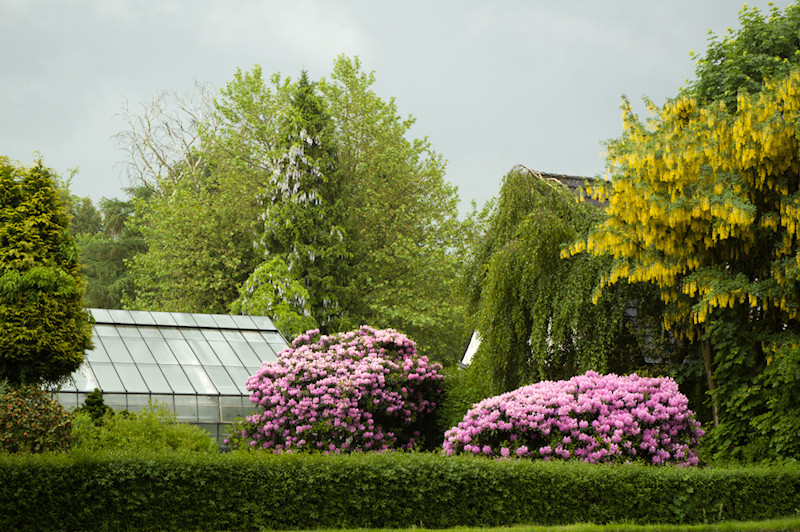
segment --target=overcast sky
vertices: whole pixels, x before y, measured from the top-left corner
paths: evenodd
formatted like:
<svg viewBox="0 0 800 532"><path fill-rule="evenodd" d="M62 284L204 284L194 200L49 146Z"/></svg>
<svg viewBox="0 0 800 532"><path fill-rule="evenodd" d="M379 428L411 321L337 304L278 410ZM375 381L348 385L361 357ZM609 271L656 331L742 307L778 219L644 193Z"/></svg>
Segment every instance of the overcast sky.
<svg viewBox="0 0 800 532"><path fill-rule="evenodd" d="M336 55L360 56L364 70L376 72L375 91L383 98L395 97L401 114L417 117L413 136L428 136L434 148L448 160L447 179L458 187L463 207L474 199L480 204L497 194L502 176L516 163L546 172L588 176L604 174L603 141L621 134L621 95L638 103L644 95L659 104L676 93L695 72L689 51L704 52L709 28L719 35L737 23L741 0L566 0L458 1L170 0L0 0L0 154L29 165L38 151L46 164L60 173L79 167L71 192L84 197L124 197L124 153L115 147L112 136L126 127L121 115L123 100L135 105L161 90L191 91L195 79L221 88L237 70L260 64L266 74L277 72L296 77L304 66L312 78L327 77ZM756 0L747 5L767 9L767 0ZM793 1L777 0L773 3L782 10Z"/></svg>

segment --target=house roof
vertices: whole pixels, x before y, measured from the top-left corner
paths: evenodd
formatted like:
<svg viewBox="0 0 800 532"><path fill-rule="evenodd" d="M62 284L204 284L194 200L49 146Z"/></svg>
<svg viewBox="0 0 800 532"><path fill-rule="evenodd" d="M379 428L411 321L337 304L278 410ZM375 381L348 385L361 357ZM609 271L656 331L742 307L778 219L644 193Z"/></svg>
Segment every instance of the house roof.
<svg viewBox="0 0 800 532"><path fill-rule="evenodd" d="M533 170L523 165L516 165L512 171L519 171L526 172L545 181L557 183L567 188L577 195L585 201L593 205L603 207L607 206L607 201L600 202L588 195L586 191L587 186L598 184L607 183L604 180L597 178L574 176L563 174L557 174Z"/></svg>

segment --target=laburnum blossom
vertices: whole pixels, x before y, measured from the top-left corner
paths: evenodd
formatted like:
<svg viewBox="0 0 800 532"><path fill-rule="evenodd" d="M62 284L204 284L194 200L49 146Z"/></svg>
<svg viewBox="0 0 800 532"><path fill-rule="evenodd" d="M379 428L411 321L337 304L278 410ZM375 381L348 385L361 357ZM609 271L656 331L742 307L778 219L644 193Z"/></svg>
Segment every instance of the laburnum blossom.
<svg viewBox="0 0 800 532"><path fill-rule="evenodd" d="M365 326L356 331L318 337L318 330L310 331L296 338L291 347L279 352L277 361L265 363L247 382L251 402L263 409L248 417L240 438L231 439L234 446L247 445L251 448L277 451L308 450L332 453L418 447L431 420L430 416L441 393L441 366L437 363L429 363L427 357L418 355L413 341L392 329L378 330Z"/></svg>
<svg viewBox="0 0 800 532"><path fill-rule="evenodd" d="M443 447L444 454L471 453L505 458L511 456L523 458L578 460L594 463L641 461L653 464L696 465L698 461L695 451L704 432L688 407L688 399L679 391L676 382L669 378L650 378L637 376L600 375L591 371L564 381L543 381L497 396L486 399L472 407L459 424L446 432Z"/></svg>

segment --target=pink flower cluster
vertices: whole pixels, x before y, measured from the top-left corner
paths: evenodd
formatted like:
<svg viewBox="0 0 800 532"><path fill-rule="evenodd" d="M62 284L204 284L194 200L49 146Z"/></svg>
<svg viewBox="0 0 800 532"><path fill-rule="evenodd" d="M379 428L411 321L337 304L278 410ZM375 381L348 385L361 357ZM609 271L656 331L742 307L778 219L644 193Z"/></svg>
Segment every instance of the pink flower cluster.
<svg viewBox="0 0 800 532"><path fill-rule="evenodd" d="M333 453L396 448L413 449L420 441L420 424L436 405L436 400L441 393L441 366L437 363L429 364L426 356L418 356L414 342L394 330L378 330L364 326L358 330L314 339L319 331L310 331L295 339L292 346L279 353L277 361L264 364L257 374L249 378L246 386L251 392L251 402L263 407L264 411L248 417L241 439L252 448L273 450L277 452L291 450L316 450Z"/></svg>
<svg viewBox="0 0 800 532"><path fill-rule="evenodd" d="M633 374L629 376L602 375L591 371L564 381L543 381L497 396L485 399L468 411L461 423L445 432L444 454L467 453L496 457L520 457L545 459L575 459L593 463L619 463L638 461L654 464L696 465L698 460L694 451L704 433L688 406L688 399L679 391L676 382L669 378L647 378Z"/></svg>

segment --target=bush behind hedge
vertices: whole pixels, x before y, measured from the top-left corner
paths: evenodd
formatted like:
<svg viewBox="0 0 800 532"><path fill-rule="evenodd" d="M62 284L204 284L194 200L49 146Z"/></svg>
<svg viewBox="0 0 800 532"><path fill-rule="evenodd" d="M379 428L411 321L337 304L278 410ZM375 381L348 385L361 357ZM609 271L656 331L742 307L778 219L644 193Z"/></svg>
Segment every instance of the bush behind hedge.
<svg viewBox="0 0 800 532"><path fill-rule="evenodd" d="M683 469L669 466L597 465L575 462L497 460L468 456L444 456L426 453L356 453L349 455L234 453L223 455L135 453L0 456L0 530L187 530L210 529L238 530L343 527L405 527L500 526L518 523L563 524L578 522L694 523L727 520L756 520L792 515L800 505L800 466Z"/></svg>

